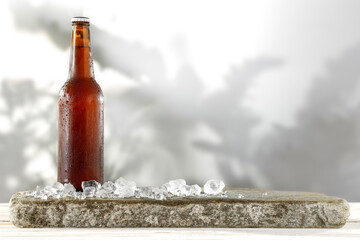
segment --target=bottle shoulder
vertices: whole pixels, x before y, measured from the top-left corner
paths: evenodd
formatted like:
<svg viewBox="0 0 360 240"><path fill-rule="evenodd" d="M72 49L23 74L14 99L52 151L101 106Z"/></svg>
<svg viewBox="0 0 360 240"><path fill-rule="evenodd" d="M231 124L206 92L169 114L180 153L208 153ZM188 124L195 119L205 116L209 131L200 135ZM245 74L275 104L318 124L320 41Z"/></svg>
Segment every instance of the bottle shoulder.
<svg viewBox="0 0 360 240"><path fill-rule="evenodd" d="M93 79L68 79L61 88L59 94L59 98L84 98L95 97L101 100L102 102L103 97L103 93L101 88L99 84Z"/></svg>

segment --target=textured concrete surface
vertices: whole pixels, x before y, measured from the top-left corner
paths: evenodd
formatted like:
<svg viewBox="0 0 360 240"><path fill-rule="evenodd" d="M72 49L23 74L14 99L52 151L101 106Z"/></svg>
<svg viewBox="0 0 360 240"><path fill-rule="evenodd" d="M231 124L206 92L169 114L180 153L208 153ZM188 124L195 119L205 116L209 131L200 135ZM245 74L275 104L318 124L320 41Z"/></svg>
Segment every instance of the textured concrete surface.
<svg viewBox="0 0 360 240"><path fill-rule="evenodd" d="M227 189L227 198L219 196L205 197L189 197L183 198L175 197L160 201L159 200L130 198L124 199L97 199L93 198L82 200L68 198L43 200L28 196L21 192L14 194L10 201L10 218L13 224L18 227L191 227L220 228L229 227L233 228L246 227L285 228L338 228L344 225L349 215L349 204L343 199L318 193L274 191L263 191L251 189ZM243 197L239 198L240 193Z"/></svg>

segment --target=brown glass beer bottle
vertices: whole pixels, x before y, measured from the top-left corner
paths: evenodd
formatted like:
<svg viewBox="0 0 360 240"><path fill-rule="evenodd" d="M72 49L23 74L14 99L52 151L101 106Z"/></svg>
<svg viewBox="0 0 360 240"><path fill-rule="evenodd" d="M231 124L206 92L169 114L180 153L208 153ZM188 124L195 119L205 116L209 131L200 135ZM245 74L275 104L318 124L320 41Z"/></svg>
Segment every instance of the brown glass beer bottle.
<svg viewBox="0 0 360 240"><path fill-rule="evenodd" d="M68 79L63 86L60 91L58 102L59 109L58 124L58 181L62 183L72 183L77 190L81 190L81 185L82 181L93 180L103 183L103 158L104 124L103 95L100 87L95 80L94 76L90 44L89 19L84 17L76 17L72 19L72 40Z"/></svg>

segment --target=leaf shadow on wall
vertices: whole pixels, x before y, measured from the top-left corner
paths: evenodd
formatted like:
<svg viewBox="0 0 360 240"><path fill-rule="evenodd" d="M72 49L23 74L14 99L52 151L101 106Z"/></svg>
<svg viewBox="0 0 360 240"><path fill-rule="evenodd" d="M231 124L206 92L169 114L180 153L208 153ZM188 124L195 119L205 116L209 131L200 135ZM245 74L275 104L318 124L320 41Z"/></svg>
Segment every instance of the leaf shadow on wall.
<svg viewBox="0 0 360 240"><path fill-rule="evenodd" d="M56 131L53 127L56 123L53 104L43 105L42 109L37 108L42 101L46 101L50 103L56 102L56 97L46 92L37 90L34 85L34 81L29 79L2 79L0 93L5 106L0 112L0 119L9 124L1 125L4 129L0 135L0 154L3 158L0 162L0 187L1 187L0 202L6 202L15 191L34 188L33 184L42 183L44 176L36 168L41 167L41 164L47 163L50 168L55 169L57 163L50 160L56 157L55 145ZM39 163L36 159L44 157L51 161ZM40 127L47 129L45 133L39 131ZM33 172L29 180L27 172Z"/></svg>
<svg viewBox="0 0 360 240"><path fill-rule="evenodd" d="M271 179L272 185L278 189L291 190L293 189L319 191L344 197L351 201L358 201L360 197L360 191L357 190L360 183L359 171L360 167L360 84L360 69L358 65L360 61L360 43L348 49L340 56L326 64L326 73L322 76L315 79L306 97L305 104L297 115L295 127L274 126L273 132L263 139L253 159L267 179Z"/></svg>
<svg viewBox="0 0 360 240"><path fill-rule="evenodd" d="M144 184L159 184L172 178L181 177L200 184L207 178L212 177L206 172L216 168L220 176L231 186L260 186L257 175L247 173L246 168L251 167L253 172L260 174L250 160L248 150L251 140L251 133L260 121L252 112L241 105L247 90L260 74L282 65L282 60L270 58L261 58L247 62L243 67L233 66L224 80L224 86L221 91L208 95L204 94L206 89L196 71L191 65L184 63L172 80L167 77L163 56L157 49L149 48L138 42L129 42L94 26L92 30L92 45L95 61L103 68L113 69L135 81L137 85L121 92L109 91L106 95L106 122L109 132L106 142L108 148L117 148L120 158L111 160L113 157L105 152L106 176L111 179L120 176L128 176ZM61 49L68 45L70 34L68 20L77 11L59 7L49 3L34 7L25 1L15 1L11 8L14 15L15 24L19 29L34 32L43 32ZM199 126L203 126L218 138L220 143L216 143L196 134ZM211 156L212 164L197 161L194 153L200 154L204 152ZM149 85L140 81L141 76L146 76L150 81ZM239 175L235 168L241 168L245 174ZM56 144L56 133L50 141ZM56 123L52 124L52 130L56 129ZM64 16L70 17L63 21ZM56 154L53 160L56 164Z"/></svg>
<svg viewBox="0 0 360 240"><path fill-rule="evenodd" d="M228 185L247 187L265 187L290 190L310 190L324 192L345 197L350 200L360 200L360 193L354 190L360 182L357 172L360 168L358 140L359 104L358 83L360 71L356 64L360 61L360 44L346 51L339 58L329 62L326 75L314 79L314 83L309 91L304 105L298 114L295 127L274 126L272 132L262 138L258 147L252 153L248 152L253 143L251 137L252 131L260 124L260 119L250 110L241 105L248 90L260 75L283 64L281 60L274 58L261 58L250 61L243 66L233 66L224 80L224 88L209 95L204 94L205 88L192 65L184 64L173 79L167 78L163 55L156 49L148 48L138 42L130 42L93 26L92 31L92 41L95 61L103 68L110 68L134 80L137 85L121 92L111 91L106 95L106 123L109 129L106 145L118 152L119 159L109 155L105 155L107 178L113 179L121 175L130 177L142 183L158 184L171 178L182 177L191 182L202 182L199 172L210 172L211 168L218 169L220 177L224 179ZM12 8L16 24L20 29L32 31L43 31L61 50L68 46L70 33L68 21L78 10L62 8L49 3L36 7L28 6L26 1ZM196 164L195 152L203 152L212 156L213 161L208 164ZM204 127L220 140L213 141L201 136L194 136L200 125ZM139 80L145 75L151 82L146 84ZM26 148L25 144L20 144L18 149L22 152ZM59 15L66 16L66 20L60 19ZM56 143L56 136L49 140ZM55 11L58 14L47 14ZM55 154L52 161L56 162Z"/></svg>

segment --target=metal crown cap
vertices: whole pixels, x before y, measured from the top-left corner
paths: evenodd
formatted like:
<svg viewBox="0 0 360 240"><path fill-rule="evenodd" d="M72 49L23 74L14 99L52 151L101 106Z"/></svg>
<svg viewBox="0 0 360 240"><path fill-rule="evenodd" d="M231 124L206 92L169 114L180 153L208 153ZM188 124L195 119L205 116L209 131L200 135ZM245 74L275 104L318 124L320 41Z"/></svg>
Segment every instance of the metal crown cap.
<svg viewBox="0 0 360 240"><path fill-rule="evenodd" d="M87 17L73 17L71 20L71 22L85 22L90 23L90 19Z"/></svg>

